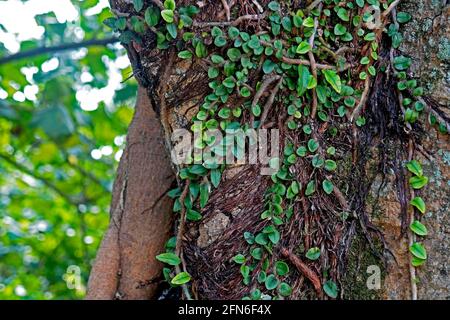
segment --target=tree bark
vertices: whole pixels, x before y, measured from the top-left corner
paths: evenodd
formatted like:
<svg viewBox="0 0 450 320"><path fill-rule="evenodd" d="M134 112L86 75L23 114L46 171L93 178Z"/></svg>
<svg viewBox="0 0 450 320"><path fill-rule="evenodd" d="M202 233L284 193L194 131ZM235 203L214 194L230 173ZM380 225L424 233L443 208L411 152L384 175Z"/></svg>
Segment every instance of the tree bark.
<svg viewBox="0 0 450 320"><path fill-rule="evenodd" d="M87 299L149 299L154 297L162 268L162 264L155 259L156 255L164 251L164 245L170 234L173 221L171 211L173 201L165 195L174 181L174 177L167 154L161 132L161 125L154 111L145 88L139 87L135 114L127 135L127 144L120 162L112 196L110 225L104 237L91 272L88 287Z"/></svg>

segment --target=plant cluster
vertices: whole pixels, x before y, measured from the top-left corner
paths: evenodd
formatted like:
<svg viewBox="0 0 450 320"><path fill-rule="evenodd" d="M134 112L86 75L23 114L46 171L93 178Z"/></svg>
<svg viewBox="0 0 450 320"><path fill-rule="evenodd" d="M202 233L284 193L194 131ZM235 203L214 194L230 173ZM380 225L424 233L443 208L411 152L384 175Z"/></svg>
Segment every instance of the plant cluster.
<svg viewBox="0 0 450 320"><path fill-rule="evenodd" d="M312 1L307 7L295 8L291 1L270 1L258 14L240 16L234 20L205 22L196 20L201 10L193 5L178 7L174 0L154 1L144 10L144 0L133 0L135 15L125 17L120 15L107 21L108 25L121 32L122 43L140 42L141 35L149 30L156 35L156 48L160 50L176 47L178 59L199 60L207 67L210 92L205 97L193 119L192 132L202 132L205 128L232 132L270 126L269 119L277 113L286 114L284 151L281 159L272 159L280 162L280 170L271 176L272 184L265 194L265 210L260 214L266 225L256 234L246 231L243 235L248 247L232 259L240 268L244 284L253 288L244 299L275 299L289 297L293 290L289 277L290 271L289 263L295 265L289 255L285 255L286 262L273 254L282 248L282 233L278 230L296 215L294 208L302 199L325 198L336 199L343 215L348 216L351 210L335 176L343 157L338 145L333 143L341 128L355 130L366 125L365 111L371 82L379 72L393 71L398 80L397 84L405 125L413 126L426 106L422 99L423 90L414 79L408 80L406 71L412 62L408 57L391 55L390 62L380 61L381 39L385 33L390 37L394 50L401 43L399 24L408 22L411 17L406 13L395 11L399 1L366 0L344 1L334 0ZM207 204L211 191L219 186L225 166L211 161L200 164L190 164L180 169L179 176L184 185L170 191L168 195L175 199L173 211L181 214L177 237L171 238L167 245L167 251L155 257L160 261L175 267L175 273L169 268L164 269L165 278L173 285L185 285L192 279L183 264L181 238L185 222L202 220L201 210ZM200 149L213 146L214 153L221 155L231 152L237 157L242 157L235 146L243 141L225 140L216 145L214 137L204 133L195 142L195 148ZM418 161L412 160L406 166L413 174L409 182L413 189L421 189L428 182ZM325 270L322 291L330 297L335 299L339 293L336 277ZM426 252L421 243L414 243L410 249L413 256L412 264L417 267L426 260ZM313 263L319 263L323 250L316 245L303 250L304 257ZM421 237L427 234L426 228L416 219L411 225L411 230ZM424 200L415 196L410 203L421 212L425 211ZM307 180L300 178L296 169L300 165L308 175ZM430 116L431 123L435 123L437 118Z"/></svg>

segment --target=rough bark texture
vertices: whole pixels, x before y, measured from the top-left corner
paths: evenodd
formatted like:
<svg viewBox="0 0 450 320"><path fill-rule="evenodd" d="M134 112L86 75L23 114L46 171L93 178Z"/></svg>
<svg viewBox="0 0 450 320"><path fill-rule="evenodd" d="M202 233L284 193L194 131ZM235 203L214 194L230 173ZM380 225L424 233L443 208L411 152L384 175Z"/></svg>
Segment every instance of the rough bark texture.
<svg viewBox="0 0 450 320"><path fill-rule="evenodd" d="M90 276L88 290L87 299L151 299L155 293L163 265L155 259L156 255L164 251L164 245L170 234L173 220L171 212L172 201L165 195L173 182L174 178L161 133L161 126L153 109L145 89L139 88L135 114L129 129L126 148L121 159L114 187L111 209L111 220L109 228L103 240Z"/></svg>
<svg viewBox="0 0 450 320"><path fill-rule="evenodd" d="M429 233L424 242L429 254L428 262L418 269L418 299L450 299L450 260L448 254L450 247L450 206L450 142L448 135L438 134L435 129L425 125L425 131L422 138L422 148L425 154L418 152L417 159L423 163L426 175L430 177L431 182L423 191L421 195L427 204L427 212L421 221L427 226ZM399 10L409 12L412 17L412 21L402 27L404 40L400 48L403 54L412 57L413 63L410 74L420 80L421 85L426 87L428 96L441 104L446 115L450 115L450 71L449 67L450 53L450 8L448 0L410 0L401 2ZM400 208L393 177L391 176L387 185L382 188L380 202L375 213L377 222L383 229L388 244L393 252L397 262L391 259L387 270L383 297L391 299L408 299L410 295L409 275L408 268L410 258L407 249L407 239L401 235ZM371 192L375 195L382 179L378 177Z"/></svg>

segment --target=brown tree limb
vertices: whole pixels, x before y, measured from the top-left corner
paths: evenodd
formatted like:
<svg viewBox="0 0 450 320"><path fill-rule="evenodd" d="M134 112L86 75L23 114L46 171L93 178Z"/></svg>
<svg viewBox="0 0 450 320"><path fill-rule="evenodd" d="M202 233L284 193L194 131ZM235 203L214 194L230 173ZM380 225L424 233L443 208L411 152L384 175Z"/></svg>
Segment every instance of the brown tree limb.
<svg viewBox="0 0 450 320"><path fill-rule="evenodd" d="M292 253L287 250L289 249L283 248L281 250L281 254L291 262L298 270L300 272L307 278L310 280L318 296L321 297L322 295L322 287L320 279L317 274L306 265L302 260Z"/></svg>
<svg viewBox="0 0 450 320"><path fill-rule="evenodd" d="M171 233L173 219L171 214L172 202L167 196L161 199L161 191L168 189L174 178L170 163L170 159L165 148L162 127L153 109L145 88L139 87L135 114L129 129L126 148L120 162L117 178L114 185L110 225L99 250L89 278L87 299L151 299L157 291L157 284L149 280L159 278L163 265L155 259L156 255L164 251L164 246ZM142 286L142 282L149 285Z"/></svg>
<svg viewBox="0 0 450 320"><path fill-rule="evenodd" d="M112 38L100 39L92 39L76 43L69 43L46 47L42 47L21 52L14 54L8 56L0 57L0 65L8 63L14 61L32 57L40 55L59 52L63 51L81 49L79 48L94 46L105 46L105 45L119 42L119 38L113 37Z"/></svg>
<svg viewBox="0 0 450 320"><path fill-rule="evenodd" d="M260 119L259 127L262 127L267 117L269 111L272 106L276 96L281 86L283 79L283 77L280 77L276 85L272 90L270 95L265 104Z"/></svg>

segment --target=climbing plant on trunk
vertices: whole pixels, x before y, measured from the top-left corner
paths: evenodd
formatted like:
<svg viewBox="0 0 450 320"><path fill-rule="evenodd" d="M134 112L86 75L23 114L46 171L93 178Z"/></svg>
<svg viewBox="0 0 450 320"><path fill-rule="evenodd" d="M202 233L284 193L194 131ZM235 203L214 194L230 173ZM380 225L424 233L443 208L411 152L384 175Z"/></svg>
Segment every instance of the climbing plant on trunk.
<svg viewBox="0 0 450 320"><path fill-rule="evenodd" d="M161 122L166 147L170 153L177 144L169 138L176 129L188 129L197 136L192 148L199 154L207 148L220 157L230 153L241 161L247 149L238 132L275 128L279 130L281 153L268 162L275 170L271 176L260 175L260 164L229 165L192 156L185 163L174 165L178 185L167 194L174 199L173 213L177 220L172 237L155 258L166 264L163 275L170 288L165 291L179 293L185 298L262 299L346 297L342 287L350 247L355 237L363 237L371 251L381 262L386 252L381 234L371 222L367 212L366 199L374 177L368 168L384 172L391 167L397 172L399 193L405 199L412 195L410 203L421 212L425 204L406 187L406 168L402 160L408 160L408 168L414 175L409 181L413 189L423 188L427 182L413 158L414 146L419 143L420 117L426 111L436 123L436 115L422 98L423 90L415 79L409 79L406 72L411 63L409 58L397 54L400 23L407 23L411 17L396 10L399 1L368 0L278 1L208 1L119 1L112 1L113 16L105 22L121 34L120 39L128 51L136 78L145 89ZM419 236L427 232L408 210L408 202L401 201L403 223ZM427 258L422 244L411 241L411 251L414 256L411 272ZM217 141L208 129L232 135L232 139Z"/></svg>

